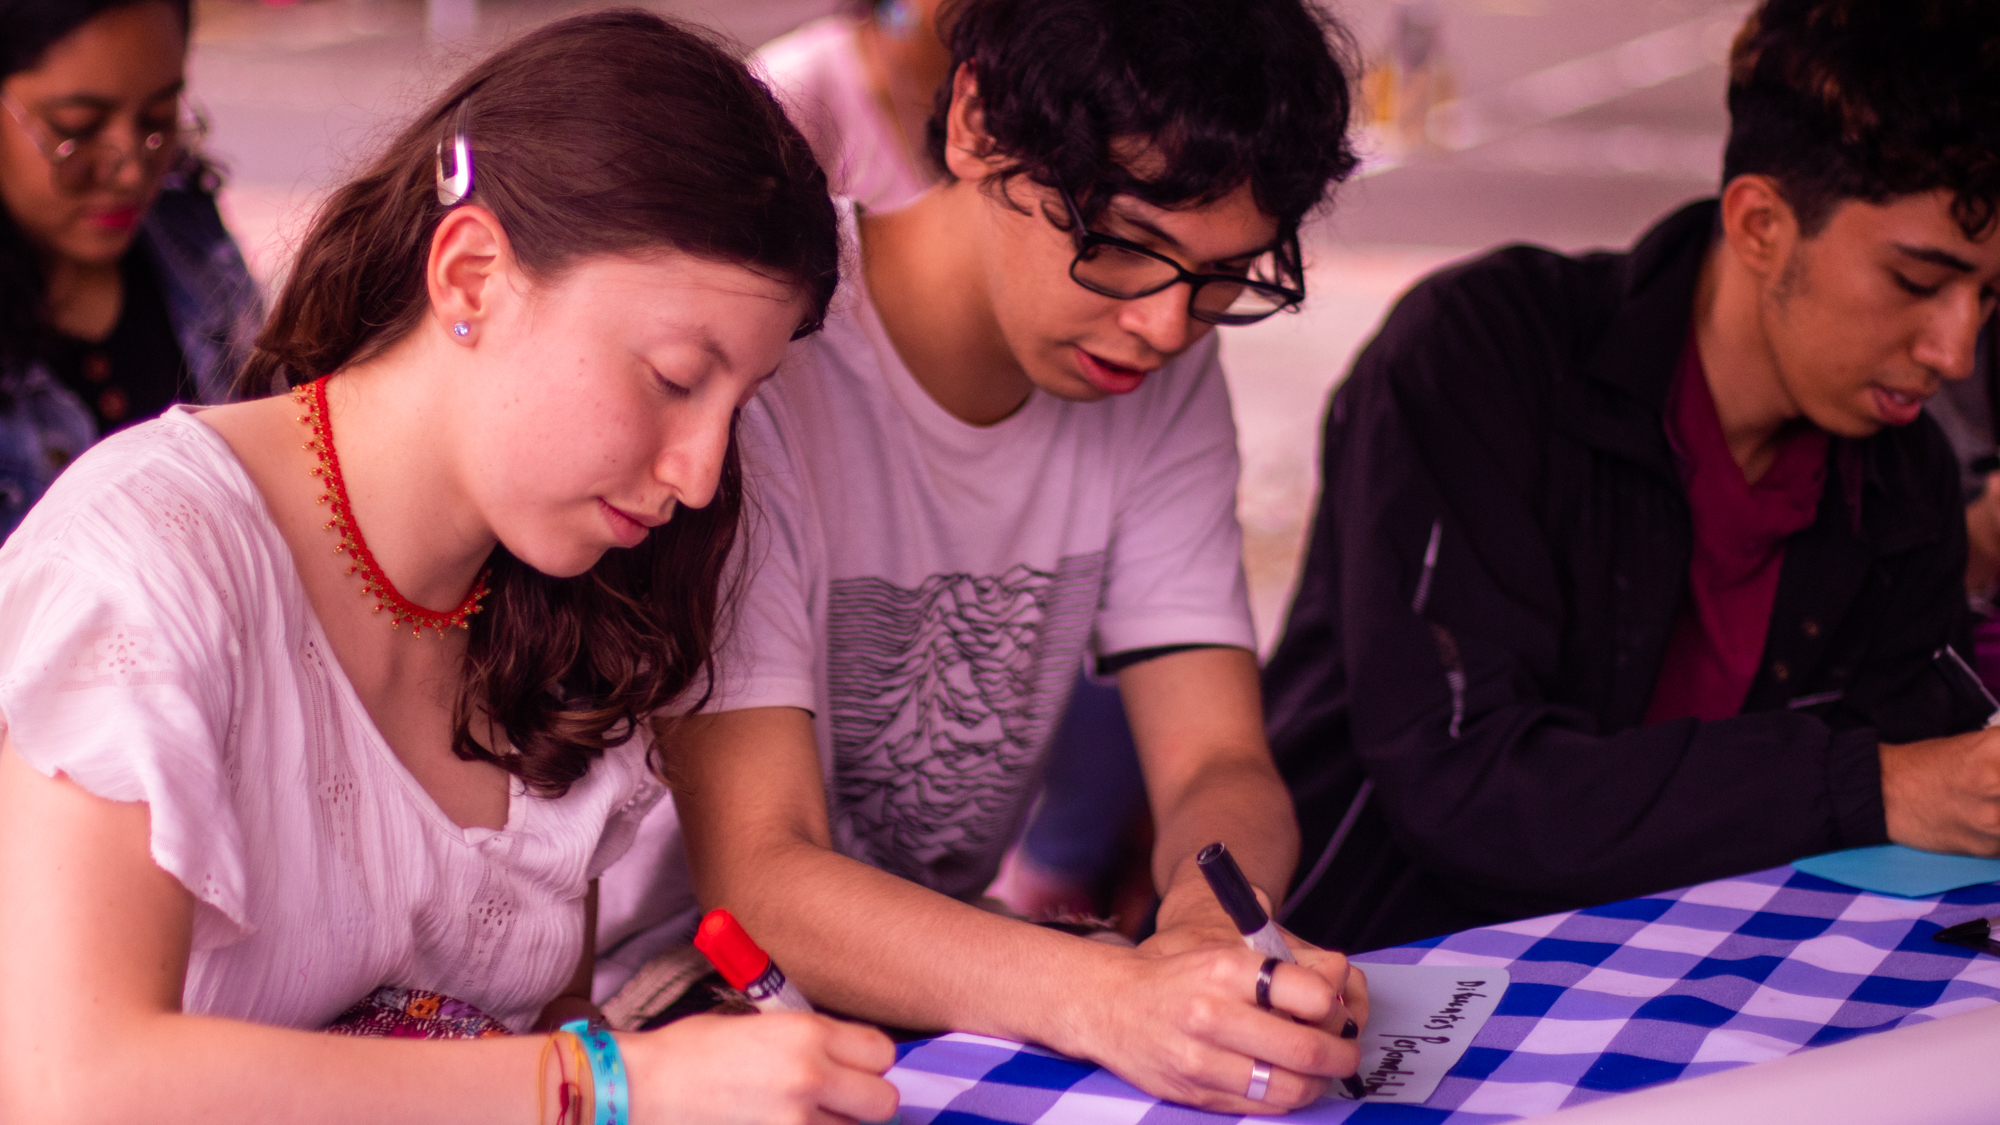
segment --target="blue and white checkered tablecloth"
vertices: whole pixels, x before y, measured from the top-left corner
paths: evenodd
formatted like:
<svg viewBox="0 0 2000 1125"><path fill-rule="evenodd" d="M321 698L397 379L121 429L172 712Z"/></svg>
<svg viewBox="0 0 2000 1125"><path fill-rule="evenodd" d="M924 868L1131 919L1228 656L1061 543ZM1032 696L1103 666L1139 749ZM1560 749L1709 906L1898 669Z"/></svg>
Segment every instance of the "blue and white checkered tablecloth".
<svg viewBox="0 0 2000 1125"><path fill-rule="evenodd" d="M1289 1116L1288 1121L1471 1125L1536 1115L1648 1084L1693 1077L2000 1002L2000 959L1931 940L1938 929L1995 911L2000 883L1914 900L1857 891L1786 867L1644 898L1484 928L1358 956L1356 962L1505 967L1512 980L1494 1015L1424 1106L1327 1100ZM1093 1065L1002 1040L956 1034L905 1045L890 1076L902 1092L905 1125L1158 1125L1236 1120L1158 1102Z"/></svg>

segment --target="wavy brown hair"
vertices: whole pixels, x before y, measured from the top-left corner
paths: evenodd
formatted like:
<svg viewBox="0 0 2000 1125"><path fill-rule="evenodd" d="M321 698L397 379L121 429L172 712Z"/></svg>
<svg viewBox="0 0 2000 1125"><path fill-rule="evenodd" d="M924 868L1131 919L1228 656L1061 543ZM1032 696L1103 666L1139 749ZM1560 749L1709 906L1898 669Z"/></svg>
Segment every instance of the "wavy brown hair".
<svg viewBox="0 0 2000 1125"><path fill-rule="evenodd" d="M435 191L435 152L449 130L462 128L470 143L476 180L469 198L497 216L524 271L541 282L583 259L669 249L737 264L789 281L809 295L812 312L799 334L817 329L838 281L837 227L824 173L777 103L728 48L687 26L634 10L575 17L526 34L475 67L413 121L358 177L336 192L317 214L241 383L255 393L307 382L378 354L415 327L429 309L424 273L433 231L446 211ZM468 656L454 714L454 751L463 759L492 761L547 796L560 796L609 747L623 742L650 716L713 681L713 656L724 572L742 508L741 474L732 440L715 498L701 510L683 510L635 549L609 551L588 573L565 579L543 575L496 547L486 611L472 618ZM473 734L483 712L514 749L498 754Z"/></svg>

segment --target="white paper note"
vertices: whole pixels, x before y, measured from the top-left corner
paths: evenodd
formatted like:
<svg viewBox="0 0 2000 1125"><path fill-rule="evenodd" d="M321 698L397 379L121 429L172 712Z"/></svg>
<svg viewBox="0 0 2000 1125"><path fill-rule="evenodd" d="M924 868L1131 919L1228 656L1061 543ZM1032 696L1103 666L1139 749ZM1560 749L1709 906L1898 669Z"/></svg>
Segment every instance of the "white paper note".
<svg viewBox="0 0 2000 1125"><path fill-rule="evenodd" d="M1506 969L1359 963L1367 975L1370 1004L1369 1024L1361 1032L1362 1064L1357 1076L1368 1092L1364 1100L1416 1104L1426 1100L1493 1013L1510 980ZM1334 1096L1346 1097L1339 1083L1334 1083Z"/></svg>

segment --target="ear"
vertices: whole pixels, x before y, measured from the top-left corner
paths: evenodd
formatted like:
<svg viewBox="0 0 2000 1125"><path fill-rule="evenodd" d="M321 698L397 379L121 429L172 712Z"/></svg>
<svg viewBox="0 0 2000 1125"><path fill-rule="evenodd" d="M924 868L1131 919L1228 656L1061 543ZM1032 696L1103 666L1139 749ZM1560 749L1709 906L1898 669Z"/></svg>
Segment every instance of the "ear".
<svg viewBox="0 0 2000 1125"><path fill-rule="evenodd" d="M451 326L462 321L475 328L491 312L497 289L511 265L511 254L506 235L495 216L483 207L465 204L449 212L440 222L432 238L426 274L432 317L440 331L451 337Z"/></svg>
<svg viewBox="0 0 2000 1125"><path fill-rule="evenodd" d="M1761 174L1746 174L1735 178L1724 188L1720 208L1721 234L1733 255L1750 273L1761 278L1773 277L1784 267L1800 237L1796 215L1772 178Z"/></svg>
<svg viewBox="0 0 2000 1125"><path fill-rule="evenodd" d="M948 170L955 178L976 183L985 180L1000 164L993 141L985 126L976 75L968 62L959 66L952 78L952 99L946 122L945 162Z"/></svg>

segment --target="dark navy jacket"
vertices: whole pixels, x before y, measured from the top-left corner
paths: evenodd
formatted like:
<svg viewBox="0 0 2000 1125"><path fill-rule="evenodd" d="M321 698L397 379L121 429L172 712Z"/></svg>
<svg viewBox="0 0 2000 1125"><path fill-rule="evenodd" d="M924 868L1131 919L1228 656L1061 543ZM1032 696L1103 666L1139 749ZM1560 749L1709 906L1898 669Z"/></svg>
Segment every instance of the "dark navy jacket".
<svg viewBox="0 0 2000 1125"><path fill-rule="evenodd" d="M262 317L260 297L241 256L222 223L211 195L177 174L169 180L144 219L132 250L156 267L168 316L202 403L227 402ZM40 365L0 372L0 542L13 530L58 474L100 436L89 408Z"/></svg>
<svg viewBox="0 0 2000 1125"><path fill-rule="evenodd" d="M1716 223L1712 200L1673 213L1628 252L1569 256L1517 245L1427 278L1399 303L1335 397L1326 420L1321 503L1288 627L1264 676L1272 746L1297 804L1304 840L1288 925L1306 938L1350 950L1375 948L1480 924L1599 903L1767 867L1828 850L1886 842L1877 745L1971 730L1983 716L1955 699L1930 659L1962 630L1966 549L1958 464L1931 418L1858 441L1834 440L1818 520L1788 541L1762 664L1739 717L1642 724L1686 585L1692 536L1685 492L1661 414L1692 321L1693 289Z"/></svg>

